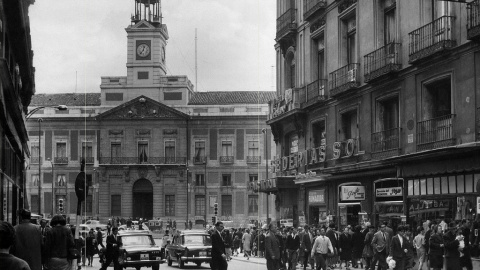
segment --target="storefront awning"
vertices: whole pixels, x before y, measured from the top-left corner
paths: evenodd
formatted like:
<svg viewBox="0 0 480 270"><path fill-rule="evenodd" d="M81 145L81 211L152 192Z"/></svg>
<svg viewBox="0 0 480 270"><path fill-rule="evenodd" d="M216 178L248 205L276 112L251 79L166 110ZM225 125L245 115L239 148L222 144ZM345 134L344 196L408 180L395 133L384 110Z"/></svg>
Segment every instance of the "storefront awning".
<svg viewBox="0 0 480 270"><path fill-rule="evenodd" d="M296 185L301 184L312 183L325 181L332 175L328 174L318 174L318 173L315 175L297 175L295 180L294 181L294 182Z"/></svg>
<svg viewBox="0 0 480 270"><path fill-rule="evenodd" d="M416 177L420 176L442 174L455 173L469 171L476 171L480 170L480 156L477 151L472 155L468 155L464 157L458 157L441 160L434 160L422 162L413 162L402 166L401 177Z"/></svg>

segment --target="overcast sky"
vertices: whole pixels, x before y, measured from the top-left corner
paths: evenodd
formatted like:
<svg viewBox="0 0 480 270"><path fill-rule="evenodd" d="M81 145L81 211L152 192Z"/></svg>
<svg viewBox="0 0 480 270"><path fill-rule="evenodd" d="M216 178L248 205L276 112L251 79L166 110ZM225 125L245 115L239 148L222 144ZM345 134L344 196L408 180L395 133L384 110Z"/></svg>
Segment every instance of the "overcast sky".
<svg viewBox="0 0 480 270"><path fill-rule="evenodd" d="M195 29L197 27L198 91L268 91L273 90L274 81L272 68L275 64L274 40L276 23L275 0L162 0L163 23L167 25L169 37L166 53L168 75L186 75L195 84ZM39 0L29 9L36 83L36 93L67 93L100 92L100 76L126 76L127 41L125 29L130 23L130 16L133 12L134 0Z"/></svg>

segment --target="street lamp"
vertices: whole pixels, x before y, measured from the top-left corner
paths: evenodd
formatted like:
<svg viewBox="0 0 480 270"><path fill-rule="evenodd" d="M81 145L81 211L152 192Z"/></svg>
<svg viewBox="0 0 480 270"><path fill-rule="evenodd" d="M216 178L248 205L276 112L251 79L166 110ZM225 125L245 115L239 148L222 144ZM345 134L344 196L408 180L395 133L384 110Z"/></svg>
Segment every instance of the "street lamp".
<svg viewBox="0 0 480 270"><path fill-rule="evenodd" d="M42 184L41 177L41 123L43 120L42 118L38 118L39 127L38 134L38 167L39 165L38 172L39 173L38 180L38 213L40 216L42 212L41 209L41 182ZM69 108L65 105L59 105L55 106L40 106L35 108L28 112L25 116L25 121L29 119L32 115L41 109L47 108L48 107L55 108L61 111L67 110ZM53 198L53 193L52 196Z"/></svg>
<svg viewBox="0 0 480 270"><path fill-rule="evenodd" d="M54 172L54 161L49 158L48 157L47 161L50 161L52 170L52 199L51 216L53 217L55 213L54 210L55 195L54 188L54 179L55 181Z"/></svg>
<svg viewBox="0 0 480 270"><path fill-rule="evenodd" d="M265 144L264 142L265 156L266 175L266 181L269 177L268 168L268 158L267 139L267 129L263 127L262 132L264 134L264 138ZM266 196L266 203L267 209L266 213L267 219L267 225L269 222L269 194L267 191Z"/></svg>

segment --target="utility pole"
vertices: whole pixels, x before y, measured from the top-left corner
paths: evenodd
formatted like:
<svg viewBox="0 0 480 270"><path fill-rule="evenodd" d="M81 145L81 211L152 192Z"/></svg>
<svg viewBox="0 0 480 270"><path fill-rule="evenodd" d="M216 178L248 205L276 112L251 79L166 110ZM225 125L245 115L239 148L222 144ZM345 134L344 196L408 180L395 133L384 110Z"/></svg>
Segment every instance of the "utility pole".
<svg viewBox="0 0 480 270"><path fill-rule="evenodd" d="M197 66L197 28L195 28L195 87L197 92L198 90L198 74L197 69L198 71Z"/></svg>

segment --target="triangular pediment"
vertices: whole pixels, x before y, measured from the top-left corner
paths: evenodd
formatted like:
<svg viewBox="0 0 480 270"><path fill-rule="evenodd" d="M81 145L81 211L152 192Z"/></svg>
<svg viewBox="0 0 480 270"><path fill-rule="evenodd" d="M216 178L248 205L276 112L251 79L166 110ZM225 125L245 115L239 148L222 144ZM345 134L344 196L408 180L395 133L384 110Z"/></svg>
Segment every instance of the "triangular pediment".
<svg viewBox="0 0 480 270"><path fill-rule="evenodd" d="M132 26L132 29L155 29L155 28L152 24L147 21L143 20L140 21L136 23L136 24Z"/></svg>
<svg viewBox="0 0 480 270"><path fill-rule="evenodd" d="M98 118L100 120L125 120L132 119L139 120L146 119L144 120L165 119L184 119L188 117L185 113L181 112L145 96L139 96L139 97L120 105L105 112L99 115Z"/></svg>

